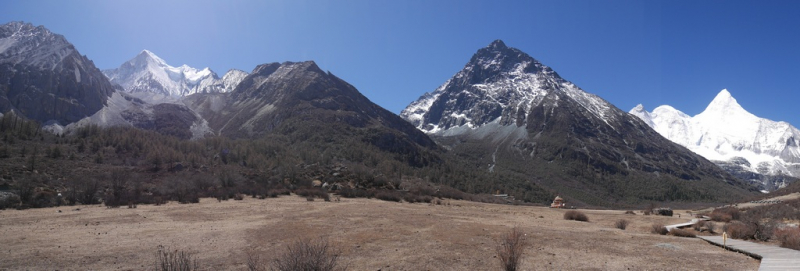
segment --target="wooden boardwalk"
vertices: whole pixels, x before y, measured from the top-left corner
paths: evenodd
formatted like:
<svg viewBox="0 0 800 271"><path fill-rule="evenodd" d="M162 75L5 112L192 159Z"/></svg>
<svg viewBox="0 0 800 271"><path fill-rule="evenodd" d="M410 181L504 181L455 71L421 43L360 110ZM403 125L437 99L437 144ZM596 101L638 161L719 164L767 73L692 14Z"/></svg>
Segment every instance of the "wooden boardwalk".
<svg viewBox="0 0 800 271"><path fill-rule="evenodd" d="M696 218L694 219L693 219L689 222L677 224L669 225L665 226L665 228L669 231L670 231L675 228L682 228L691 226L703 220L707 220L709 219L702 218L700 219Z"/></svg>
<svg viewBox="0 0 800 271"><path fill-rule="evenodd" d="M741 240L728 238L725 248L731 250L743 253L761 260L759 271L786 270L800 270L800 251L774 246L765 245ZM700 238L712 244L723 247L723 238L720 236L697 236Z"/></svg>
<svg viewBox="0 0 800 271"><path fill-rule="evenodd" d="M699 236L697 237L710 243L730 250L739 252L761 260L759 271L767 271L800 270L800 251L774 246L765 245L741 240L728 238L724 246L722 236ZM665 226L669 230L676 228L682 228L690 226L702 220L709 220L705 217L700 219L693 219L689 222Z"/></svg>

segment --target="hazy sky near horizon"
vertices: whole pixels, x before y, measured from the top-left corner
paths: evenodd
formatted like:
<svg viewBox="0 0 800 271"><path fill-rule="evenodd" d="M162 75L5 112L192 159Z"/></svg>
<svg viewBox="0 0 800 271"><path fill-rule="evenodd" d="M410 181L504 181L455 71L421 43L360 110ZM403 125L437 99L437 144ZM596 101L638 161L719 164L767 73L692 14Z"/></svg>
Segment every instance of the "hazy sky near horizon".
<svg viewBox="0 0 800 271"><path fill-rule="evenodd" d="M498 39L531 55L586 91L598 95L626 112L641 102L648 111L666 103L692 116L700 113L722 89L728 89L743 107L755 115L800 126L800 113L797 109L800 91L800 1L496 1L412 0L394 1L372 0L350 1L258 1L240 0L216 1L139 0L135 1L42 0L0 1L0 22L25 21L63 35L101 69L115 68L147 48L173 66L211 67L220 77L229 69L251 70L260 63L314 60L320 67L351 83L372 101L396 113L423 94L432 91L460 70L477 50Z"/></svg>

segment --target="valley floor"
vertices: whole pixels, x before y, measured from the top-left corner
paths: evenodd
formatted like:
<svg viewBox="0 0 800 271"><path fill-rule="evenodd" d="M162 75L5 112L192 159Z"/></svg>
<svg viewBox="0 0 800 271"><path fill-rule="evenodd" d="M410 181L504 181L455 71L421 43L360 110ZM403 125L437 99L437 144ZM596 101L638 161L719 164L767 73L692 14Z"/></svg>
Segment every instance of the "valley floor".
<svg viewBox="0 0 800 271"><path fill-rule="evenodd" d="M524 255L523 270L756 270L760 262L744 255L726 251L699 239L657 235L649 233L652 223L671 224L685 222L686 218L633 215L625 215L623 211L581 210L589 216L589 222L566 221L562 218L565 211L540 207L500 205L446 200L443 205L398 203L366 199L343 199L339 202L308 201L302 197L286 196L280 198L262 200L247 198L243 201L204 199L198 204L169 203L161 206L146 205L133 209L110 209L100 206L72 206L38 209L0 211L0 270L111 270L133 270L152 269L158 245L195 252L203 270L246 270L247 252L251 251L269 260L282 252L287 244L301 238L325 238L341 252L340 262L347 265L349 270L500 270L494 254L497 241L515 225L527 234L530 246ZM625 231L614 228L614 221L626 219L632 222Z"/></svg>

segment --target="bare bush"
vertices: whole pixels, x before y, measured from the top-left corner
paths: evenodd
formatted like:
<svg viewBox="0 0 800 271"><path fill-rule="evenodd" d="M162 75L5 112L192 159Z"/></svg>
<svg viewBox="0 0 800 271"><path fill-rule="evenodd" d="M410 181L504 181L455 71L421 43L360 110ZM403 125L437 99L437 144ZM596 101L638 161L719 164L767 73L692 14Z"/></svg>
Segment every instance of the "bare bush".
<svg viewBox="0 0 800 271"><path fill-rule="evenodd" d="M626 229L630 222L629 221L624 219L620 219L615 222L615 227L619 229L624 230Z"/></svg>
<svg viewBox="0 0 800 271"><path fill-rule="evenodd" d="M578 211L572 210L568 210L564 215L564 219L567 220L571 220L587 222L589 221L588 217L583 213Z"/></svg>
<svg viewBox="0 0 800 271"><path fill-rule="evenodd" d="M381 200L387 201L400 202L401 202L402 198L397 192L391 191L382 191L377 193L375 197Z"/></svg>
<svg viewBox="0 0 800 271"><path fill-rule="evenodd" d="M709 233L714 234L715 232L715 226L713 222L709 221L699 221L692 226L695 231L699 232L703 232L705 231Z"/></svg>
<svg viewBox="0 0 800 271"><path fill-rule="evenodd" d="M653 212L655 208L655 204L654 203L650 203L643 211L643 214L646 215L651 215Z"/></svg>
<svg viewBox="0 0 800 271"><path fill-rule="evenodd" d="M314 198L320 198L325 200L326 201L330 201L330 195L324 190L316 188L313 188L309 189L299 189L294 192L299 196L305 197L308 198L312 198L312 202Z"/></svg>
<svg viewBox="0 0 800 271"><path fill-rule="evenodd" d="M259 255L252 251L248 251L247 254L247 266L249 271L264 271L268 270L267 265L261 258Z"/></svg>
<svg viewBox="0 0 800 271"><path fill-rule="evenodd" d="M755 233L755 229L746 224L739 222L734 222L723 225L723 230L732 238L746 240L750 239L754 239Z"/></svg>
<svg viewBox="0 0 800 271"><path fill-rule="evenodd" d="M669 231L669 234L674 236L681 237L696 237L696 235L692 232L691 231L678 228L673 228L673 229Z"/></svg>
<svg viewBox="0 0 800 271"><path fill-rule="evenodd" d="M660 224L653 224L652 227L651 232L656 234L665 235L669 232L664 225Z"/></svg>
<svg viewBox="0 0 800 271"><path fill-rule="evenodd" d="M635 212L631 210L629 210L625 212L625 214L634 215L635 215Z"/></svg>
<svg viewBox="0 0 800 271"><path fill-rule="evenodd" d="M345 187L338 191L339 195L346 198L371 198L374 196L374 192L364 190Z"/></svg>
<svg viewBox="0 0 800 271"><path fill-rule="evenodd" d="M192 253L180 250L170 250L161 245L159 245L156 253L155 270L162 271L184 271L199 270L199 263Z"/></svg>
<svg viewBox="0 0 800 271"><path fill-rule="evenodd" d="M736 208L732 207L726 207L724 208L720 208L713 210L710 216L713 221L722 222L729 222L733 220L739 220L741 215L740 211Z"/></svg>
<svg viewBox="0 0 800 271"><path fill-rule="evenodd" d="M779 229L775 231L775 235L776 239L780 242L780 247L788 248L796 250L800 250L800 228L791 227L789 228Z"/></svg>
<svg viewBox="0 0 800 271"><path fill-rule="evenodd" d="M299 240L289 245L284 253L278 256L272 263L271 269L276 270L315 270L322 271L343 270L346 268L338 267L338 251L329 245L328 240L319 239L314 240Z"/></svg>
<svg viewBox="0 0 800 271"><path fill-rule="evenodd" d="M514 271L520 268L522 261L522 256L527 246L527 243L524 237L524 233L519 228L515 227L508 233L503 236L496 250L497 256L502 266L503 270L510 271Z"/></svg>

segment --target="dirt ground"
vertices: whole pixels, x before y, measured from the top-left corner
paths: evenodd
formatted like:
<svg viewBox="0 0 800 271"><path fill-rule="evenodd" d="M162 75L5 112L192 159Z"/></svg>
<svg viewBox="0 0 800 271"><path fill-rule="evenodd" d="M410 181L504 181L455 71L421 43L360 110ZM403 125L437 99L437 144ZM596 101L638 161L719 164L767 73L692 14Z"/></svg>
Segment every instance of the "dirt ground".
<svg viewBox="0 0 800 271"><path fill-rule="evenodd" d="M340 252L340 262L351 270L499 270L500 266L495 256L495 248L501 236L515 226L525 232L530 245L524 256L522 270L756 270L760 262L744 255L727 251L695 238L683 238L650 234L652 223L671 224L685 222L687 218L634 215L625 215L623 211L581 210L589 216L589 223L563 220L564 210L536 207L503 205L447 200L441 205L399 203L365 199L343 199L339 202L309 201L302 197L286 196L277 199L232 201L219 202L203 198L199 204L170 203L160 206L146 205L133 209L110 209L100 206L72 206L40 209L0 211L0 270L152 270L157 245L194 252L204 270L245 270L248 250L269 261L284 250L287 244L302 238L324 238ZM631 223L625 231L612 227L617 219L628 219Z"/></svg>

